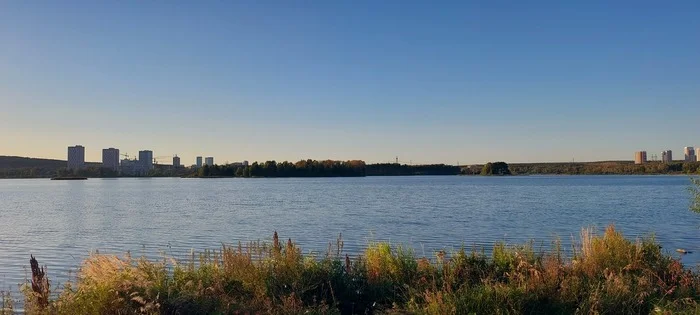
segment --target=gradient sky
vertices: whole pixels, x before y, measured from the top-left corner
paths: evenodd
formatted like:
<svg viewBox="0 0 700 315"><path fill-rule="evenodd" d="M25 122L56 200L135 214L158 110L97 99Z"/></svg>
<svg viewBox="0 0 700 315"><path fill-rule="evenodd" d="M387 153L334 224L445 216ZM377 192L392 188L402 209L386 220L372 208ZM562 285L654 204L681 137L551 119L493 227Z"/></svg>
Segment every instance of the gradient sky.
<svg viewBox="0 0 700 315"><path fill-rule="evenodd" d="M141 149L153 149L155 156L180 155L186 164L193 164L195 155L214 156L217 163L244 160L361 159L370 162L394 160L417 163L477 163L495 160L514 162L631 159L635 150L645 149L659 156L662 149L672 149L676 158L681 157L683 146L700 144L700 1L482 1L393 1L0 1L0 154L65 159L67 145L83 144L89 161L100 161L102 148L115 147L134 156Z"/></svg>

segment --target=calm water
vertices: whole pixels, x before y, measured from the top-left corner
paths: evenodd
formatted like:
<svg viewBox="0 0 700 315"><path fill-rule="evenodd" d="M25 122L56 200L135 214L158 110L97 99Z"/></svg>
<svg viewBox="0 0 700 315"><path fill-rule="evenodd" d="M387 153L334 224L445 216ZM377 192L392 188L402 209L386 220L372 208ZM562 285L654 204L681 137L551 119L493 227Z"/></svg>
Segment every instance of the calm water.
<svg viewBox="0 0 700 315"><path fill-rule="evenodd" d="M216 248L222 243L234 244L239 241L268 240L276 229L282 238L291 237L306 251L322 251L342 232L346 252L356 253L372 240L384 240L413 246L417 253L430 255L434 250L468 245L491 245L495 240L518 244L531 239L547 247L556 234L567 244L585 226L603 227L613 222L629 237L653 233L669 253L680 247L697 251L700 237L700 216L689 212L688 178L681 176L600 176L514 177L493 178L448 176L438 177L425 176L310 179L91 179L87 181L0 180L0 289L17 291L17 285L24 279L30 253L47 265L51 278L62 283L90 251L121 254L129 250L134 254L185 256L192 249ZM700 262L700 254L689 254L682 259L692 265Z"/></svg>

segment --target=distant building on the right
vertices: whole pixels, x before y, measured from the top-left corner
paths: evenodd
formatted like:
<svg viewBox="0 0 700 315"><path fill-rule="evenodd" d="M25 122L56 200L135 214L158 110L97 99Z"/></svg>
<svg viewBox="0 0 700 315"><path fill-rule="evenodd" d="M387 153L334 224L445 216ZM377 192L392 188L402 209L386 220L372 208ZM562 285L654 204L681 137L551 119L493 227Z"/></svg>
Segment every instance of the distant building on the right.
<svg viewBox="0 0 700 315"><path fill-rule="evenodd" d="M684 150L684 158L686 162L692 162L697 160L694 148L692 147L685 147Z"/></svg>
<svg viewBox="0 0 700 315"><path fill-rule="evenodd" d="M638 151L636 152L635 153L635 164L643 164L647 162L647 155L646 151Z"/></svg>
<svg viewBox="0 0 700 315"><path fill-rule="evenodd" d="M672 151L670 150L664 150L666 151L662 151L662 162L667 163L669 163L673 161L672 155Z"/></svg>
<svg viewBox="0 0 700 315"><path fill-rule="evenodd" d="M180 159L176 154L173 158L173 160L172 164L174 168L179 168L181 166Z"/></svg>
<svg viewBox="0 0 700 315"><path fill-rule="evenodd" d="M695 158L696 156L696 161L700 162L700 147L698 147L697 149L696 147Z"/></svg>
<svg viewBox="0 0 700 315"><path fill-rule="evenodd" d="M214 158L212 157L206 157L205 160L205 165L212 166L214 165Z"/></svg>

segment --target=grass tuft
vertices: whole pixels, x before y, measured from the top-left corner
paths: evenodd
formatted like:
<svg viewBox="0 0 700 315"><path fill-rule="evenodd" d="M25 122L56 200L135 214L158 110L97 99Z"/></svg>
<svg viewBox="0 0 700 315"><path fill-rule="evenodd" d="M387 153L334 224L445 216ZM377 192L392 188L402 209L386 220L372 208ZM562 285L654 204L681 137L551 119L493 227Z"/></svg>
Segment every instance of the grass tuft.
<svg viewBox="0 0 700 315"><path fill-rule="evenodd" d="M0 291L0 315L10 315L14 313L14 302L10 293L5 291Z"/></svg>

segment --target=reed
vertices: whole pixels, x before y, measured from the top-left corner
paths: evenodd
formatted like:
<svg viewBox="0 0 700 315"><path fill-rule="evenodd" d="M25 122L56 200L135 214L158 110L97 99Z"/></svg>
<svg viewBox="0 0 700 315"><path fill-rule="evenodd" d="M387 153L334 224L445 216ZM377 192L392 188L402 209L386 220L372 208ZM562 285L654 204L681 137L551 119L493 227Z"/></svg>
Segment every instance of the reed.
<svg viewBox="0 0 700 315"><path fill-rule="evenodd" d="M461 249L451 253L439 252L433 257L419 257L410 249L385 243L371 243L361 256L351 257L342 253L342 239L330 245L326 256L303 255L301 249L290 240L281 241L276 232L271 244L255 242L192 255L189 261L135 259L130 256L92 255L84 261L73 283L66 284L58 296L45 302L34 295L35 290L26 290L25 307L30 313L41 314L243 314L251 313L288 314L355 314L378 313L455 314L480 313L494 314L567 313L635 314L646 313L700 313L700 275L683 267L677 259L665 254L652 237L631 241L610 225L601 236L590 229L584 229L571 257L564 255L559 246L536 252L531 243L517 246L498 243L488 255L483 251Z"/></svg>

